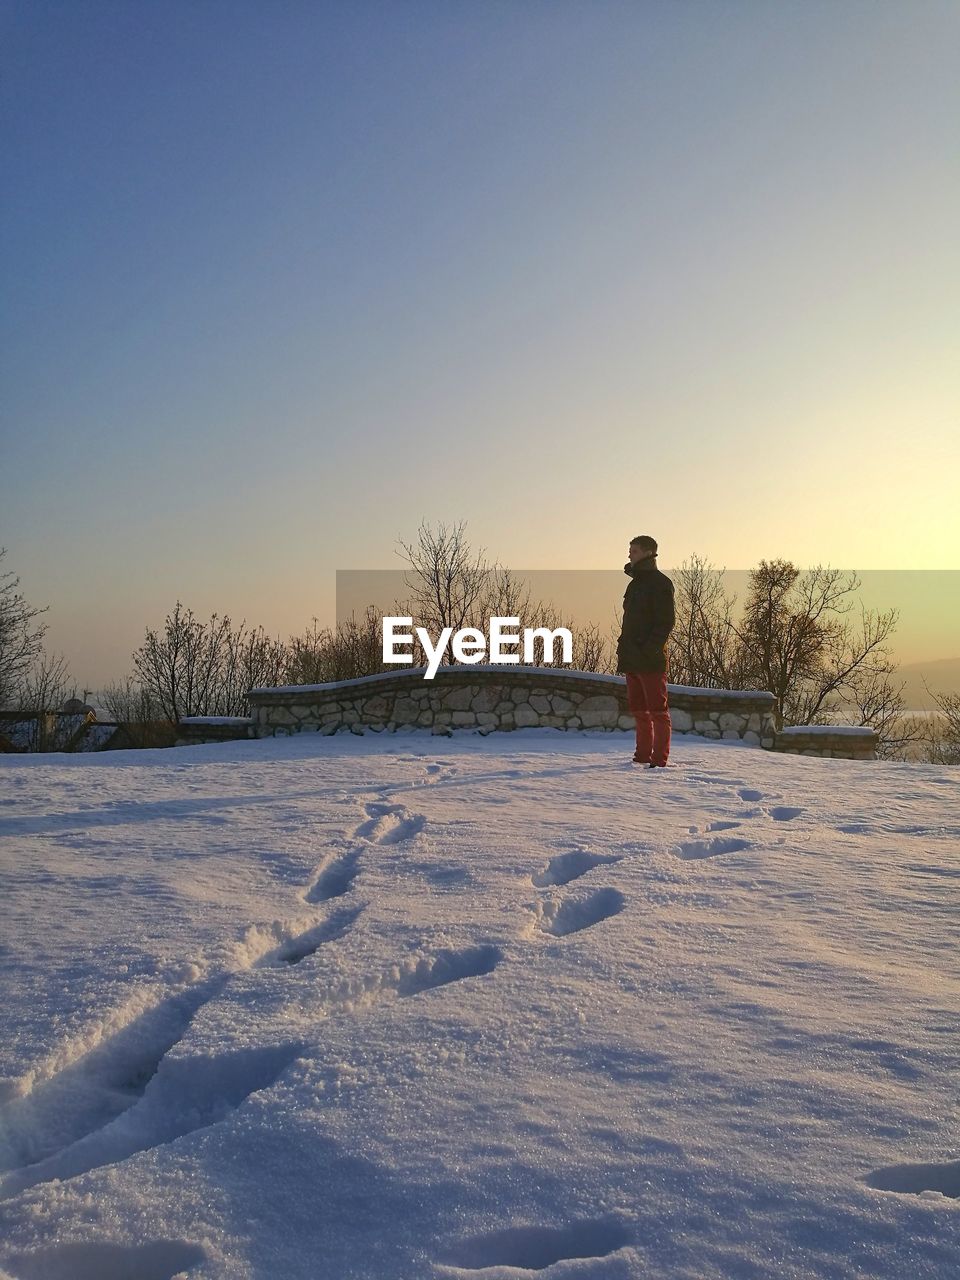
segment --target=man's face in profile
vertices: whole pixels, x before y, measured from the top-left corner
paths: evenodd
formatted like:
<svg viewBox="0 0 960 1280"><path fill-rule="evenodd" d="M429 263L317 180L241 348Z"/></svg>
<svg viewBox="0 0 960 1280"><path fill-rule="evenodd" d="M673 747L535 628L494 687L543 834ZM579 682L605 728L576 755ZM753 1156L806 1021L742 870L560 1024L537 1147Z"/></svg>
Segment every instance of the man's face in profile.
<svg viewBox="0 0 960 1280"><path fill-rule="evenodd" d="M628 549L629 559L631 563L636 563L648 558L653 554L651 550L644 548L638 544L631 544Z"/></svg>

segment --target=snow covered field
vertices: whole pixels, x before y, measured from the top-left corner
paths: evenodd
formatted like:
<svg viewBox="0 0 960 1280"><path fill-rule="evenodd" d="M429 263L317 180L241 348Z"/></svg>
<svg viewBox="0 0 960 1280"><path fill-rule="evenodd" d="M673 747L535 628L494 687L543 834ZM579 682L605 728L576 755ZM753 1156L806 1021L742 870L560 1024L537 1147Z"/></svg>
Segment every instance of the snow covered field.
<svg viewBox="0 0 960 1280"><path fill-rule="evenodd" d="M960 1274L960 982L960 774L934 766L825 761L675 736L671 770L647 771L629 763L633 736L525 730L509 734L318 736L101 756L0 757L0 865L3 894L0 1073L0 1271L19 1280L277 1280L570 1278L951 1277Z"/></svg>

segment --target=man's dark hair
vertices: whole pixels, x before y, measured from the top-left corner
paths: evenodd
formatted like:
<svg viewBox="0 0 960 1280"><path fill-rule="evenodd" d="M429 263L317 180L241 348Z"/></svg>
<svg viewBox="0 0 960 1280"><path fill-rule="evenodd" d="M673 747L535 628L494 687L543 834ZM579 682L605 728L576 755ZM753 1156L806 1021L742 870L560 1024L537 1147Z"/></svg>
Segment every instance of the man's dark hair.
<svg viewBox="0 0 960 1280"><path fill-rule="evenodd" d="M630 546L639 545L643 551L652 551L655 555L659 549L656 540L648 535L639 535L631 539Z"/></svg>

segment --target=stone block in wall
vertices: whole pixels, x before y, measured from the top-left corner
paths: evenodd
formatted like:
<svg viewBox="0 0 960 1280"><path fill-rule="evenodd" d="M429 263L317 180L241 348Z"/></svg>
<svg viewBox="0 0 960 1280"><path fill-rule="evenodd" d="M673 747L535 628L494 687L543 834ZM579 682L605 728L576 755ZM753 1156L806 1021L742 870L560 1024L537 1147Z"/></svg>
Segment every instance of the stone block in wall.
<svg viewBox="0 0 960 1280"><path fill-rule="evenodd" d="M478 686L465 686L458 688L447 688L442 691L443 707L450 711L464 711L470 708L473 699L480 691Z"/></svg>
<svg viewBox="0 0 960 1280"><path fill-rule="evenodd" d="M284 727L292 725L296 723L296 718L290 709L285 706L280 706L270 709L269 717L269 721L273 727Z"/></svg>
<svg viewBox="0 0 960 1280"><path fill-rule="evenodd" d="M739 731L735 729L723 729L721 736L723 740L734 740L741 741L741 735Z"/></svg>
<svg viewBox="0 0 960 1280"><path fill-rule="evenodd" d="M551 708L554 713L560 715L570 715L574 710L574 704L570 699L554 693L550 698Z"/></svg>
<svg viewBox="0 0 960 1280"><path fill-rule="evenodd" d="M709 719L704 718L694 721L694 728L695 732L705 735L709 731L717 732L717 726Z"/></svg>
<svg viewBox="0 0 960 1280"><path fill-rule="evenodd" d="M475 725L477 722L475 713L469 710L456 710L451 713L451 723L458 726Z"/></svg>
<svg viewBox="0 0 960 1280"><path fill-rule="evenodd" d="M529 697L529 704L538 714L543 715L550 714L552 710L550 699L546 696L542 694L534 693Z"/></svg>
<svg viewBox="0 0 960 1280"><path fill-rule="evenodd" d="M517 728L526 727L532 727L540 724L540 717L537 711L528 703L521 703L516 706L514 713L514 721Z"/></svg>
<svg viewBox="0 0 960 1280"><path fill-rule="evenodd" d="M483 712L488 713L494 711L499 703L503 700L503 692L501 686L488 686L479 690L472 698L470 706L475 712Z"/></svg>
<svg viewBox="0 0 960 1280"><path fill-rule="evenodd" d="M409 696L401 695L396 698L393 714L395 720L400 723L415 720L420 713L421 709L420 701Z"/></svg>
<svg viewBox="0 0 960 1280"><path fill-rule="evenodd" d="M337 722L329 722L322 725L319 730L319 733L324 736L330 736L336 732L339 725Z"/></svg>
<svg viewBox="0 0 960 1280"><path fill-rule="evenodd" d="M743 735L743 742L756 746L761 746L760 734L749 728Z"/></svg>
<svg viewBox="0 0 960 1280"><path fill-rule="evenodd" d="M578 709L580 720L585 727L611 727L616 725L619 715L619 706L618 701L615 697L602 695L593 695L584 698Z"/></svg>
<svg viewBox="0 0 960 1280"><path fill-rule="evenodd" d="M693 728L693 719L689 712L680 708L676 708L670 707L670 713L672 729L679 733L690 732Z"/></svg>
<svg viewBox="0 0 960 1280"><path fill-rule="evenodd" d="M719 726L726 737L726 731L735 730L738 737L746 729L746 719L742 715L731 712L726 712L719 715L718 720Z"/></svg>
<svg viewBox="0 0 960 1280"><path fill-rule="evenodd" d="M502 699L493 709L499 714L512 713L515 703L510 699Z"/></svg>
<svg viewBox="0 0 960 1280"><path fill-rule="evenodd" d="M485 726L495 726L498 722L499 718L493 711L480 711L476 713L478 724Z"/></svg>
<svg viewBox="0 0 960 1280"><path fill-rule="evenodd" d="M420 712L419 716L417 718L417 724L426 727L433 725L434 713L428 709Z"/></svg>
<svg viewBox="0 0 960 1280"><path fill-rule="evenodd" d="M432 728L432 735L452 737L452 730L448 725L442 724L434 724Z"/></svg>
<svg viewBox="0 0 960 1280"><path fill-rule="evenodd" d="M618 718L617 727L622 730L629 730L635 728L635 718L629 715L622 715Z"/></svg>

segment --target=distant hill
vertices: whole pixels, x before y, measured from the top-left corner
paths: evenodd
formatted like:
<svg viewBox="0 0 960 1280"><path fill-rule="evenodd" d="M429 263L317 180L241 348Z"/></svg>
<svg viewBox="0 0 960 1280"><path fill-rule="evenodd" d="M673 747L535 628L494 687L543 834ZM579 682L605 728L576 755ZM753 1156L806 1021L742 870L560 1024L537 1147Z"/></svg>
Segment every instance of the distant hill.
<svg viewBox="0 0 960 1280"><path fill-rule="evenodd" d="M924 680L933 692L953 692L960 693L960 657L901 665L897 673L896 682L905 681L904 696L906 707L911 710L930 710L934 705L924 686Z"/></svg>

